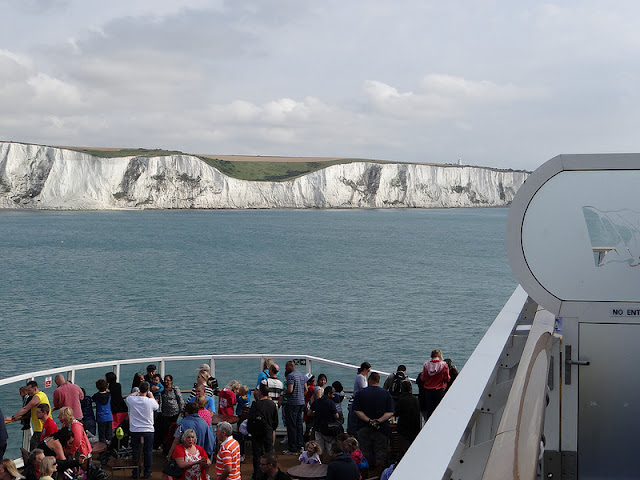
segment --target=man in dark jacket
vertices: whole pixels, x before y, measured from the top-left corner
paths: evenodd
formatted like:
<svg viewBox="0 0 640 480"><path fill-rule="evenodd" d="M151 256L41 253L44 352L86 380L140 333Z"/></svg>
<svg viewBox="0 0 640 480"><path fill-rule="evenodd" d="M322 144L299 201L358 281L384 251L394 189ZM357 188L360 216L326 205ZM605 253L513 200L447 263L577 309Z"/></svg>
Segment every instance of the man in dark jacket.
<svg viewBox="0 0 640 480"><path fill-rule="evenodd" d="M263 455L260 459L260 471L255 476L255 480L291 480L291 475L281 471L277 464L278 459L276 453L273 451Z"/></svg>
<svg viewBox="0 0 640 480"><path fill-rule="evenodd" d="M402 385L406 383L411 384L411 382L406 374L406 366L401 364L397 367L397 371L389 376L384 383L383 388L389 392L395 403L400 398L402 389Z"/></svg>
<svg viewBox="0 0 640 480"><path fill-rule="evenodd" d="M349 453L342 450L342 446L337 443L333 444L331 449L332 459L327 468L327 473L326 480L359 480L360 476L359 470L355 462L351 457Z"/></svg>
<svg viewBox="0 0 640 480"><path fill-rule="evenodd" d="M396 417L398 418L397 425L399 455L402 456L407 450L420 431L421 427L421 417L419 400L413 395L411 383L403 383L401 396L396 403Z"/></svg>
<svg viewBox="0 0 640 480"><path fill-rule="evenodd" d="M248 416L248 430L251 435L253 455L254 478L260 471L260 459L263 454L273 451L273 433L278 426L278 411L277 406L269 397L269 387L264 383L260 383L258 390L260 398L252 403ZM251 429L253 425L256 425L255 429Z"/></svg>
<svg viewBox="0 0 640 480"><path fill-rule="evenodd" d="M332 432L327 429L330 422L337 422L339 416L337 410L336 404L333 400L334 391L332 386L327 386L324 390L323 396L317 399L311 404L311 408L313 419L314 438L324 454L329 454L331 447L340 431Z"/></svg>

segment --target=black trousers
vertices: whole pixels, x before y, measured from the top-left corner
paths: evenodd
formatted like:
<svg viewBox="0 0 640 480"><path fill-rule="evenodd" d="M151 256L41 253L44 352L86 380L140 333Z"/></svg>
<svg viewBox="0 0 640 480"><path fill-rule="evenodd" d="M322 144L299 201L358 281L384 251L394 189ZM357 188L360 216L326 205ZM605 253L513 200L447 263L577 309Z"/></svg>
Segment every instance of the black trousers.
<svg viewBox="0 0 640 480"><path fill-rule="evenodd" d="M273 434L272 430L268 430L265 438L254 438L253 435L251 439L252 443L252 448L253 462L254 472L253 476L256 477L260 471L260 457L266 453L273 451Z"/></svg>
<svg viewBox="0 0 640 480"><path fill-rule="evenodd" d="M444 389L424 389L425 409L425 422L429 418L441 401L445 394L446 390Z"/></svg>

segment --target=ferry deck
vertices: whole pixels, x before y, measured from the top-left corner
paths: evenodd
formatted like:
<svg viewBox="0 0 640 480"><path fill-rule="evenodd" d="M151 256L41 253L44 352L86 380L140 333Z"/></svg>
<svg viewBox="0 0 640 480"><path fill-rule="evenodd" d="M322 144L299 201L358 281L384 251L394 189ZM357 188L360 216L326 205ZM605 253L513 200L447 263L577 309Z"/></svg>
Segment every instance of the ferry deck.
<svg viewBox="0 0 640 480"><path fill-rule="evenodd" d="M635 460L635 448L640 416L640 393L634 369L639 362L640 316L639 280L640 250L640 214L634 197L640 189L640 154L605 154L601 155L560 155L545 163L529 177L516 196L507 219L506 247L511 266L520 284L475 349L457 379L393 473L392 479L553 479L574 480L640 478ZM216 361L231 358L305 358L305 370L312 373L318 364L353 370L354 366L303 355L262 355L246 356L207 355L195 357L134 359L64 367L24 374L0 380L0 387L65 372L72 382L76 373L87 368L110 368L119 375L122 365L157 361L163 374L166 362L184 359L207 359L215 372ZM279 456L283 471L296 462L295 457ZM243 465L243 479L252 475L249 461Z"/></svg>

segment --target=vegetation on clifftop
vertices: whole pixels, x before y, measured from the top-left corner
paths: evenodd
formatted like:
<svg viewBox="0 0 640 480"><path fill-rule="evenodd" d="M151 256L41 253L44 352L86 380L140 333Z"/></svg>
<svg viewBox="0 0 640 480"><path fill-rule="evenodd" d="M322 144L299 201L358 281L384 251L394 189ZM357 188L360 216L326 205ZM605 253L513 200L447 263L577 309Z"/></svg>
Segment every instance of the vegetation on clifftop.
<svg viewBox="0 0 640 480"><path fill-rule="evenodd" d="M380 161L356 159L341 159L325 161L301 162L272 162L232 161L199 157L208 164L228 176L244 180L259 181L283 181L298 177L337 164L343 164L361 161L374 162Z"/></svg>
<svg viewBox="0 0 640 480"><path fill-rule="evenodd" d="M107 150L84 148L65 148L102 158L112 158L133 156L152 157L172 155L190 155L198 158L228 176L239 179L254 181L283 181L298 177L336 164L343 164L357 162L392 163L374 160L348 158L324 161L298 162L275 162L262 161L258 162L248 161L230 161L189 154L183 152L158 149L128 148Z"/></svg>
<svg viewBox="0 0 640 480"><path fill-rule="evenodd" d="M358 162L381 163L404 163L391 161L354 158L344 158L318 161L296 162L226 160L199 155L194 155L174 150L134 148L110 149L99 149L75 147L61 147L66 149L85 153L102 158L111 158L137 156L142 157L152 157L174 155L188 155L198 158L228 176L242 180L257 181L286 181L334 165ZM478 167L498 171L515 171L511 169L501 169L490 167ZM446 165L438 164L439 166L458 167L464 167L468 165Z"/></svg>

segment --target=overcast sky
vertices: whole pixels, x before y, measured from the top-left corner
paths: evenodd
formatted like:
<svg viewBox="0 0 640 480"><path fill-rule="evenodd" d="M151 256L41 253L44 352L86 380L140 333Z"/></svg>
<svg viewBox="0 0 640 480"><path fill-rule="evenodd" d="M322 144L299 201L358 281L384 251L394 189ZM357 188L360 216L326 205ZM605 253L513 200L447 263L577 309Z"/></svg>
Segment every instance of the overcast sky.
<svg viewBox="0 0 640 480"><path fill-rule="evenodd" d="M108 0L0 0L0 139L52 145L165 148L193 153L377 158L399 161L457 163L532 170L558 153L640 152L640 99L640 4L637 0L538 2L533 1L329 0Z"/></svg>

